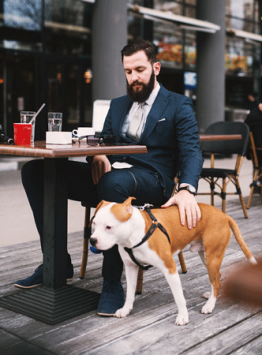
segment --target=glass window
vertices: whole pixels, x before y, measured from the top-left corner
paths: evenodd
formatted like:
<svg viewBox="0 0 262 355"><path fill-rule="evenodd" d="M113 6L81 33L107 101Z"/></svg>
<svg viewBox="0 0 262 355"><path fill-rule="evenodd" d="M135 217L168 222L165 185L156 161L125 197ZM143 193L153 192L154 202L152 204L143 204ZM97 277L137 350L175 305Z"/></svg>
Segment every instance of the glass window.
<svg viewBox="0 0 262 355"><path fill-rule="evenodd" d="M196 18L196 8L191 6L186 6L185 9L185 16L192 18Z"/></svg>
<svg viewBox="0 0 262 355"><path fill-rule="evenodd" d="M158 47L159 50L157 58L161 63L163 67L183 68L183 56L182 35L182 31L179 27L174 25L172 26L169 25L169 31L164 30L166 25L158 25L154 27L154 42Z"/></svg>
<svg viewBox="0 0 262 355"><path fill-rule="evenodd" d="M27 30L40 31L41 27L42 5L41 0L4 0L3 6L4 18L4 26L24 29Z"/></svg>
<svg viewBox="0 0 262 355"><path fill-rule="evenodd" d="M232 0L226 2L226 10L227 14L231 16L240 18L245 19L253 20L253 14L254 0L236 0L232 1Z"/></svg>
<svg viewBox="0 0 262 355"><path fill-rule="evenodd" d="M179 15L183 15L183 5L181 0L181 2L169 1L158 0L154 0L154 9L164 11L170 11L175 14Z"/></svg>
<svg viewBox="0 0 262 355"><path fill-rule="evenodd" d="M225 67L228 74L237 74L239 75L252 74L253 60L253 45L250 43L248 43L243 40L235 38L227 38L226 45L226 50Z"/></svg>
<svg viewBox="0 0 262 355"><path fill-rule="evenodd" d="M196 33L191 31L186 31L185 39L184 56L184 60L185 66L188 70L189 69L195 70L196 68L197 51L196 46Z"/></svg>

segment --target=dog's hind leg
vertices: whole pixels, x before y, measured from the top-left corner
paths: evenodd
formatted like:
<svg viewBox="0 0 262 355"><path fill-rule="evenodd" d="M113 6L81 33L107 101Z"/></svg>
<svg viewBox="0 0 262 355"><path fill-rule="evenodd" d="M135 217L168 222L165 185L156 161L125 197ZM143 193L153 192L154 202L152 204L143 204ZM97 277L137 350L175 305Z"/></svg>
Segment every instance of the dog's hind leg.
<svg viewBox="0 0 262 355"><path fill-rule="evenodd" d="M204 250L200 250L199 252L198 250L198 253L204 266L206 267L204 268L207 268L205 256L205 254ZM210 291L206 292L202 295L203 298L208 299L209 299L210 296L212 292L208 292Z"/></svg>
<svg viewBox="0 0 262 355"><path fill-rule="evenodd" d="M210 295L207 293L203 295L203 297L207 296L208 297L208 301L206 303L202 308L201 313L205 314L210 313L214 310L218 294L221 284L220 279L221 275L220 268L222 262L222 258L218 258L213 256L208 257L208 254L206 257L206 261L208 272L209 277L211 285L211 293Z"/></svg>

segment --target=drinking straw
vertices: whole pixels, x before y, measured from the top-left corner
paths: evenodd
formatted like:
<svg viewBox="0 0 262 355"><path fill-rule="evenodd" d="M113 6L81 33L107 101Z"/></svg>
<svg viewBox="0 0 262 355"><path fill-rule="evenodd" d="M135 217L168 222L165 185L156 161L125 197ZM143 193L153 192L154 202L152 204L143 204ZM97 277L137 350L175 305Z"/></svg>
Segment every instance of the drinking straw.
<svg viewBox="0 0 262 355"><path fill-rule="evenodd" d="M32 118L29 122L30 123L34 122L32 121L35 120L38 115L43 108L44 108L45 104L44 102L43 104Z"/></svg>

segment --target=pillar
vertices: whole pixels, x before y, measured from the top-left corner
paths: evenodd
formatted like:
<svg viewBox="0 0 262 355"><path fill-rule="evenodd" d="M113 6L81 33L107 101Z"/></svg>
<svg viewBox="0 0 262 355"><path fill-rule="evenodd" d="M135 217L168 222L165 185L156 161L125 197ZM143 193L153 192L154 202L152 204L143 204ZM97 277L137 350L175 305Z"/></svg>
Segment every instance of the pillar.
<svg viewBox="0 0 262 355"><path fill-rule="evenodd" d="M208 33L198 32L197 37L197 104L196 108L198 125L200 134L201 132L202 134L209 125L217 121L224 121L225 101L225 66L224 62L225 54L225 40L226 36L225 29L225 12L226 4L225 0L220 1L214 0L198 0L197 13L197 19L205 20L219 25L222 28L214 34Z"/></svg>
<svg viewBox="0 0 262 355"><path fill-rule="evenodd" d="M127 43L127 0L96 0L93 11L92 28L92 69L93 73L92 96L93 101L97 99L112 99L124 95L126 92L126 81L121 59L121 50Z"/></svg>

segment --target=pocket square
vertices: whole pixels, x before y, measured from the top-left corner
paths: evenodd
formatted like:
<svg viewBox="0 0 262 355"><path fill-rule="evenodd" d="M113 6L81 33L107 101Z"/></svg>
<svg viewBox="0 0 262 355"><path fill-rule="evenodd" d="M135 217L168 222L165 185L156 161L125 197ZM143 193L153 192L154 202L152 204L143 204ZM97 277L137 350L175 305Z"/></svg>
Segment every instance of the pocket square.
<svg viewBox="0 0 262 355"><path fill-rule="evenodd" d="M166 118L163 118L158 121L159 122L166 121Z"/></svg>

